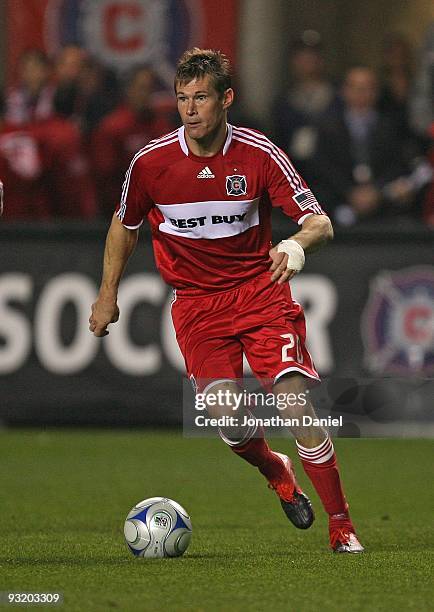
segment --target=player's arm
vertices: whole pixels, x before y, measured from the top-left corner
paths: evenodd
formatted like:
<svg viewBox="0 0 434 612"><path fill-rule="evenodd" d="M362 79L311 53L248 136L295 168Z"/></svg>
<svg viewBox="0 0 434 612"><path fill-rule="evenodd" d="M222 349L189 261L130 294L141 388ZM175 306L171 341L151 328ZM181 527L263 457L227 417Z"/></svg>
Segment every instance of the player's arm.
<svg viewBox="0 0 434 612"><path fill-rule="evenodd" d="M100 337L104 336L108 334L107 327L109 324L117 321L119 317L119 311L117 303L117 297L119 284L128 259L134 250L137 243L139 229L127 229L114 213L108 233L106 241L104 255L103 274L100 289L96 300L92 307L92 311L89 321L89 329L95 336Z"/></svg>
<svg viewBox="0 0 434 612"><path fill-rule="evenodd" d="M289 280L298 272L303 268L305 260L305 253L314 251L333 238L333 228L329 217L325 215L313 214L306 218L301 227L301 230L288 239L283 241L271 249L269 253L272 260L272 264L270 268L272 274L271 278L272 282L276 281L280 284Z"/></svg>

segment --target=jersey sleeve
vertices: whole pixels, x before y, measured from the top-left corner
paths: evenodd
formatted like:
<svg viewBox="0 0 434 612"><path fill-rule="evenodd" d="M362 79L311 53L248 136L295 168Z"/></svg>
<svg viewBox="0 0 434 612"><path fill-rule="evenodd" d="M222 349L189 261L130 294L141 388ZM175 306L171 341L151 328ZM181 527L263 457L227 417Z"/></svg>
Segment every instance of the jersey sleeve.
<svg viewBox="0 0 434 612"><path fill-rule="evenodd" d="M284 213L290 217L297 223L301 225L306 218L313 214L326 214L321 207L316 198L303 179L296 171L286 154L280 149L273 145L272 152L268 159L267 178L267 188L269 197L272 205L276 207L280 207Z"/></svg>
<svg viewBox="0 0 434 612"><path fill-rule="evenodd" d="M136 229L141 226L145 217L153 206L153 202L149 195L149 184L150 180L141 158L133 159L126 173L124 182L122 188L121 199L116 209L116 214L124 226L130 229Z"/></svg>

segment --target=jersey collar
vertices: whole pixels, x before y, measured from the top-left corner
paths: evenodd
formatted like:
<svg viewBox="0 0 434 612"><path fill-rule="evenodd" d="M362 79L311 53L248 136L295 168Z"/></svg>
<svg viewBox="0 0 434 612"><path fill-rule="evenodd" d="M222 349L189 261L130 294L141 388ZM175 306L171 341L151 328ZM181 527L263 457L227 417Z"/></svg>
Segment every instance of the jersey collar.
<svg viewBox="0 0 434 612"><path fill-rule="evenodd" d="M182 125L178 130L178 138L180 146L185 155L188 156L190 152L187 145L185 137L185 129ZM231 143L232 139L233 126L231 124L227 124L227 133L224 145L222 150L222 154L225 155L227 152Z"/></svg>

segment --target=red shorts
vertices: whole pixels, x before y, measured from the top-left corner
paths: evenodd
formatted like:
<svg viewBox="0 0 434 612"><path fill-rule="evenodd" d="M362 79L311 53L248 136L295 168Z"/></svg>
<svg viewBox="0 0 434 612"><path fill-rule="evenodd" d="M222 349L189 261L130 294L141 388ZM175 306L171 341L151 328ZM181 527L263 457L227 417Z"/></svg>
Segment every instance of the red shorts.
<svg viewBox="0 0 434 612"><path fill-rule="evenodd" d="M200 296L180 296L176 293L172 306L172 317L179 346L184 357L188 376L192 378L200 390L211 381L243 379L243 352L257 379L268 388L286 373L297 372L309 378L312 382L320 380L305 344L306 336L305 318L302 307L292 301L289 283L278 284L271 282L268 270L237 288Z"/></svg>

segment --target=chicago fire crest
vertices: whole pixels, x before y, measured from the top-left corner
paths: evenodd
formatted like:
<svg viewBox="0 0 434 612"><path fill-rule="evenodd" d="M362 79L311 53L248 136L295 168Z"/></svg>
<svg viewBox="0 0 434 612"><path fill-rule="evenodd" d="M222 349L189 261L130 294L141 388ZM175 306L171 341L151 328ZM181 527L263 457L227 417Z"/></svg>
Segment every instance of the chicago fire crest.
<svg viewBox="0 0 434 612"><path fill-rule="evenodd" d="M246 176L242 175L233 175L231 176L226 176L226 187L227 195L238 196L247 194L247 185Z"/></svg>
<svg viewBox="0 0 434 612"><path fill-rule="evenodd" d="M381 271L371 283L369 297L362 316L362 338L365 349L365 364L372 373L417 374L416 375L434 373L434 267L419 266L396 271Z"/></svg>

